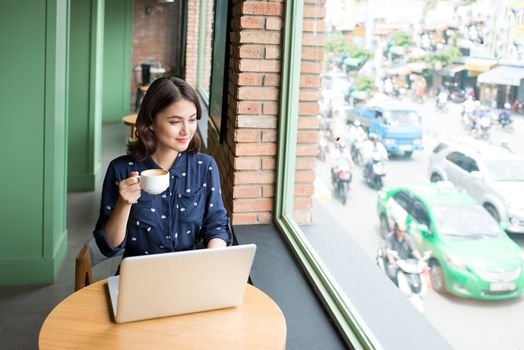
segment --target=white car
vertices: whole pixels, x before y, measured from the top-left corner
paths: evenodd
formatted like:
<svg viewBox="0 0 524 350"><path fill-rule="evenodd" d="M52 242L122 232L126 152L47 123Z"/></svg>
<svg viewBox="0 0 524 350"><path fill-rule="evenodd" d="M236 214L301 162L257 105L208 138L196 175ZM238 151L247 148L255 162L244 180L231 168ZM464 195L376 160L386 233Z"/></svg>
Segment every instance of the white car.
<svg viewBox="0 0 524 350"><path fill-rule="evenodd" d="M440 143L434 150L429 160L428 175L431 182L446 180L450 181L457 187L462 189L477 200L507 231L517 233L524 233L524 159L505 148L480 141L474 141L466 143L462 142Z"/></svg>

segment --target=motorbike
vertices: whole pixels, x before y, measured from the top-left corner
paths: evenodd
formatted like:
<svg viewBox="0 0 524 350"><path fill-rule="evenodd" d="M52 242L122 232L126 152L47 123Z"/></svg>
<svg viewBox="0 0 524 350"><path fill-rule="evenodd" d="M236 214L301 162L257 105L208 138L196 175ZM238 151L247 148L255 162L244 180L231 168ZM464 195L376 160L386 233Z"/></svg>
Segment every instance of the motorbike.
<svg viewBox="0 0 524 350"><path fill-rule="evenodd" d="M439 111L447 112L448 108L447 101L448 103L449 96L449 92L445 90L443 90L437 95L436 100L436 109Z"/></svg>
<svg viewBox="0 0 524 350"><path fill-rule="evenodd" d="M431 252L427 251L424 254L421 261L414 258L402 259L398 256L397 252L393 251L393 255L398 268L397 269L395 279L393 282L408 299L422 314L424 311L423 302L423 298L427 292L428 287L427 280L423 274L427 266L426 262L431 257ZM386 267L388 263L384 246L380 246L377 250L376 262L380 269L387 275Z"/></svg>
<svg viewBox="0 0 524 350"><path fill-rule="evenodd" d="M485 126L481 126L478 122L470 131L471 131L471 136L477 139L479 139L488 140L490 136L489 129L490 131L490 128Z"/></svg>
<svg viewBox="0 0 524 350"><path fill-rule="evenodd" d="M349 191L350 187L351 178L352 178L350 169L348 165L343 165L338 167L338 168L334 170L335 174L334 175L334 183L335 197L339 198L344 206L347 200L347 195Z"/></svg>
<svg viewBox="0 0 524 350"><path fill-rule="evenodd" d="M358 166L361 166L363 161L363 156L362 152L363 146L364 141L357 141L359 142L354 142L351 146L351 156L354 164Z"/></svg>
<svg viewBox="0 0 524 350"><path fill-rule="evenodd" d="M512 119L499 118L497 121L498 121L500 128L506 131L511 132L513 131L513 126Z"/></svg>
<svg viewBox="0 0 524 350"><path fill-rule="evenodd" d="M374 159L371 162L370 170L369 168L369 164L366 165L363 170L363 176L367 184L371 187L377 190L382 189L383 185L383 179L386 173L386 168L384 163L382 160Z"/></svg>
<svg viewBox="0 0 524 350"><path fill-rule="evenodd" d="M474 138L488 140L490 135L491 121L491 117L487 114L482 116L477 116L470 131L471 131L471 134Z"/></svg>
<svg viewBox="0 0 524 350"><path fill-rule="evenodd" d="M437 110L445 112L447 112L448 108L447 107L447 101L442 101L438 99L437 98L436 106Z"/></svg>
<svg viewBox="0 0 524 350"><path fill-rule="evenodd" d="M517 99L511 106L511 110L515 113L519 114L523 114L524 110L524 103Z"/></svg>
<svg viewBox="0 0 524 350"><path fill-rule="evenodd" d="M329 152L329 147L327 139L325 137L321 137L319 140L318 147L318 154L317 156L319 160L324 161L326 160L326 157Z"/></svg>
<svg viewBox="0 0 524 350"><path fill-rule="evenodd" d="M475 124L476 116L472 113L467 113L463 111L462 114L462 119L463 125L466 130L470 131L474 128Z"/></svg>

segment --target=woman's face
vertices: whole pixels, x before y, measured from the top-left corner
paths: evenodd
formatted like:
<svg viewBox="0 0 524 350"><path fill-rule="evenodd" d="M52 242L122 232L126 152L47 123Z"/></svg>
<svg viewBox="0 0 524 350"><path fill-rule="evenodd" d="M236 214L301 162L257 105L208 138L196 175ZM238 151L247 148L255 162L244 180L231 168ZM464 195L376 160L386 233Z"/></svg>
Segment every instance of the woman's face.
<svg viewBox="0 0 524 350"><path fill-rule="evenodd" d="M172 150L178 152L184 152L188 147L197 129L197 111L193 102L185 99L182 99L169 106L159 113L151 127L156 136L157 144L157 150L162 151Z"/></svg>

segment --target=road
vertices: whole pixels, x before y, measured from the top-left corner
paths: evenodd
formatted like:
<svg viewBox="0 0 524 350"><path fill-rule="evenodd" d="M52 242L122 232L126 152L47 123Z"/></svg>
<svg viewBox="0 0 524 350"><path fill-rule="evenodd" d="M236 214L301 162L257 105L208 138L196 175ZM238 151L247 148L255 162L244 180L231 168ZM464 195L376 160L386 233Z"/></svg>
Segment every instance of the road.
<svg viewBox="0 0 524 350"><path fill-rule="evenodd" d="M483 301L460 298L448 295L443 296L430 289L424 300L425 316L430 322L449 342L455 349L524 349L524 323L521 315L524 315L524 296L506 301ZM390 160L387 165L386 186L396 186L406 184L427 183L428 156L441 137L463 138L467 136L459 118L461 106L450 103L448 113L436 112L433 100L418 105L424 129L424 150L414 154L411 159L396 157ZM370 259L375 258L375 251L380 242L378 218L376 212L376 202L377 192L369 188L363 181L360 172L355 172L353 182L347 203L344 207L338 200L324 196L320 202L336 219L344 227L348 227L348 232L361 246ZM497 143L505 138L515 152L524 154L524 139L517 136L524 135L524 116L514 116L514 133L509 133L493 128L489 141ZM317 180L320 187L329 188L330 180L330 172L328 163L319 161L317 167ZM524 248L524 236L512 235L513 239Z"/></svg>

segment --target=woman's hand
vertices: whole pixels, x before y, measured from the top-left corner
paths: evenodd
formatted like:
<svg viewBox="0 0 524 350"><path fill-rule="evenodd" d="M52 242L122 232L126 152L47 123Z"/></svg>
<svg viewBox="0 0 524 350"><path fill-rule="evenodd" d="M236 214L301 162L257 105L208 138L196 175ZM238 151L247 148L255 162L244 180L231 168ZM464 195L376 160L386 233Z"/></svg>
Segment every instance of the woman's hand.
<svg viewBox="0 0 524 350"><path fill-rule="evenodd" d="M126 179L119 182L119 193L120 197L124 202L126 204L130 205L136 203L141 194L141 187L139 181L138 172L131 172L130 176Z"/></svg>

